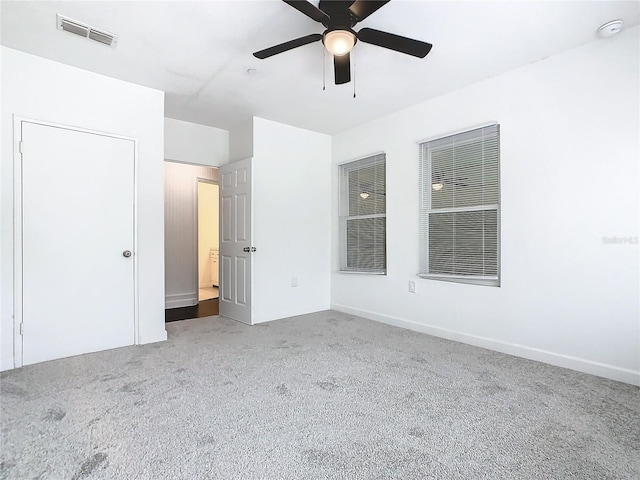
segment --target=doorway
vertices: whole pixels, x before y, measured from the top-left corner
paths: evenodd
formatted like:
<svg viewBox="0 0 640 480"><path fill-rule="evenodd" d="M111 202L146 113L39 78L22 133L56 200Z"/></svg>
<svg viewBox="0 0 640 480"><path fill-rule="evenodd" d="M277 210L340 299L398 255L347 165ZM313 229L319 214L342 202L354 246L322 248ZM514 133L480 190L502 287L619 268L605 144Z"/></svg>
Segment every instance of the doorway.
<svg viewBox="0 0 640 480"><path fill-rule="evenodd" d="M219 245L218 168L169 161L165 161L165 321L172 321L218 315L218 263L217 258Z"/></svg>

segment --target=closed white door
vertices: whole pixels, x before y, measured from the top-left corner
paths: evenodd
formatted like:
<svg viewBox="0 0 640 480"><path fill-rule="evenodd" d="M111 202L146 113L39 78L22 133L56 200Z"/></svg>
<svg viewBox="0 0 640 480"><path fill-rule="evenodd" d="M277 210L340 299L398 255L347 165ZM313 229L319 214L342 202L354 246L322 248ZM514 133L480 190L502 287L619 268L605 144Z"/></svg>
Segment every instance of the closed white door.
<svg viewBox="0 0 640 480"><path fill-rule="evenodd" d="M22 181L22 276L23 365L133 344L135 327L134 315L134 184L135 146L134 141L22 121L21 125Z"/></svg>
<svg viewBox="0 0 640 480"><path fill-rule="evenodd" d="M252 257L252 186L251 181L252 159L248 159L221 166L220 171L220 276L219 309L220 315L248 324L252 324L251 289Z"/></svg>

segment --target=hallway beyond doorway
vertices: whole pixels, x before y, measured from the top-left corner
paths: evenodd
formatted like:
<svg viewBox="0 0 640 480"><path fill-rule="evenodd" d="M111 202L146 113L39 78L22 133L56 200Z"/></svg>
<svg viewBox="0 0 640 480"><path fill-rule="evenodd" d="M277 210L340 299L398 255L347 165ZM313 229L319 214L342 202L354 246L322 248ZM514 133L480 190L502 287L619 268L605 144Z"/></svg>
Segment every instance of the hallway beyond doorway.
<svg viewBox="0 0 640 480"><path fill-rule="evenodd" d="M199 301L201 301L213 299L218 299L219 295L218 287L203 287L199 289Z"/></svg>
<svg viewBox="0 0 640 480"><path fill-rule="evenodd" d="M219 300L216 298L199 302L196 306L191 306L167 309L165 311L165 322L169 322L214 316L219 314Z"/></svg>

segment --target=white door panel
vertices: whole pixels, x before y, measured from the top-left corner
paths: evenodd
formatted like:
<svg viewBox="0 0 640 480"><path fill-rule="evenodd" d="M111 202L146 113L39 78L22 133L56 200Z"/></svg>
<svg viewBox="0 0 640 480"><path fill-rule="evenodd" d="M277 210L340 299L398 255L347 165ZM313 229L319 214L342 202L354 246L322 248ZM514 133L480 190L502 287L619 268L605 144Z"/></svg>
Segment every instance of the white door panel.
<svg viewBox="0 0 640 480"><path fill-rule="evenodd" d="M232 239L232 232L233 202L231 196L224 197L223 195L221 203L221 238L223 241L230 242Z"/></svg>
<svg viewBox="0 0 640 480"><path fill-rule="evenodd" d="M252 246L251 199L251 173L252 159L247 159L242 161L225 165L220 168L221 182L220 194L221 212L220 224L221 236L220 247L221 291L219 305L221 315L249 324L252 323L251 288L252 259L250 250Z"/></svg>
<svg viewBox="0 0 640 480"><path fill-rule="evenodd" d="M124 258L123 251L134 251L134 141L33 123L22 121L22 278L23 364L27 364L134 344L134 257Z"/></svg>
<svg viewBox="0 0 640 480"><path fill-rule="evenodd" d="M249 235L246 216L248 212L248 208L247 195L239 194L235 197L236 205L236 241L240 242L244 242L250 245Z"/></svg>
<svg viewBox="0 0 640 480"><path fill-rule="evenodd" d="M236 294L237 296L236 303L244 306L248 305L248 287L247 283L248 273L248 258L238 257L236 259Z"/></svg>
<svg viewBox="0 0 640 480"><path fill-rule="evenodd" d="M226 280L220 282L220 306L222 301L231 302L232 300L231 292L232 290L232 286L230 282L232 267L231 269L232 262L232 258L229 256L221 256L221 278Z"/></svg>

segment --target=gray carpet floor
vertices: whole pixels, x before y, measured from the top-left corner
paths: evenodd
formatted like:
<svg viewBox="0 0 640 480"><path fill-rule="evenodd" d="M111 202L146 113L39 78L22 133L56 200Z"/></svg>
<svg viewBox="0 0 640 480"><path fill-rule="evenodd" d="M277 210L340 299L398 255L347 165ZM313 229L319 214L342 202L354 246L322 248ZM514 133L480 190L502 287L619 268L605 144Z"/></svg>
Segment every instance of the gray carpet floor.
<svg viewBox="0 0 640 480"><path fill-rule="evenodd" d="M452 342L335 312L322 312L250 327L217 316L168 324L168 342L119 349L38 364L2 374L2 479L419 479L640 479L640 399L637 387Z"/></svg>

